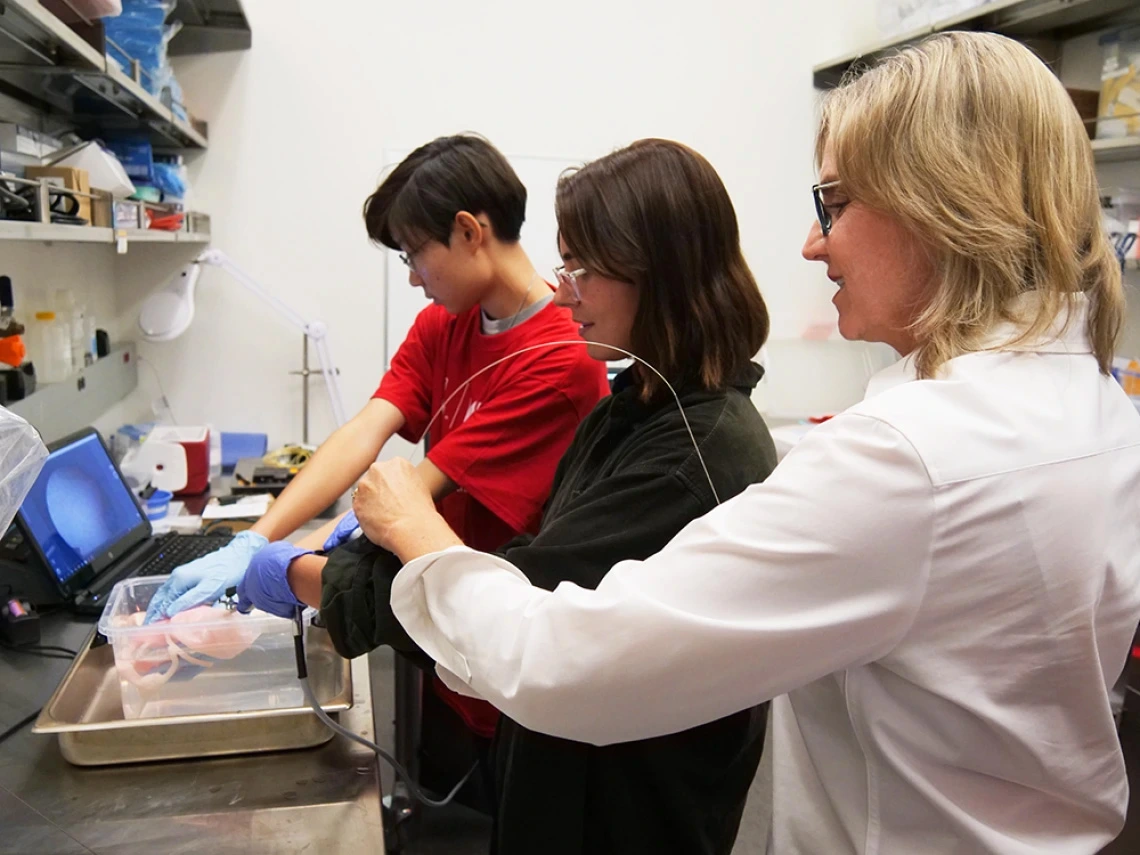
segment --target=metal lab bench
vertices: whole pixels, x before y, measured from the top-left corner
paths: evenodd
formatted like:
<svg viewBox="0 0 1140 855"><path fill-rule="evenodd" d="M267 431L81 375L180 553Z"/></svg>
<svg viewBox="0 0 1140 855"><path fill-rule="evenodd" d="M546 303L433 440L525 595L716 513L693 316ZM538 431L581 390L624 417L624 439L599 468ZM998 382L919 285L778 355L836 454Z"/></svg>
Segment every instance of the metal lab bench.
<svg viewBox="0 0 1140 855"><path fill-rule="evenodd" d="M221 758L95 768L71 766L61 755L56 736L32 734L30 724L0 746L0 855L47 853L51 855L188 855L193 852L214 855L294 855L299 852L353 855L384 854L379 767L374 753L341 736L315 749ZM0 732L8 728L47 701L71 663L0 650ZM371 687L367 656L353 660L354 706L340 715L341 724L375 741ZM43 643L79 649L91 631L92 623L59 614L43 618Z"/></svg>

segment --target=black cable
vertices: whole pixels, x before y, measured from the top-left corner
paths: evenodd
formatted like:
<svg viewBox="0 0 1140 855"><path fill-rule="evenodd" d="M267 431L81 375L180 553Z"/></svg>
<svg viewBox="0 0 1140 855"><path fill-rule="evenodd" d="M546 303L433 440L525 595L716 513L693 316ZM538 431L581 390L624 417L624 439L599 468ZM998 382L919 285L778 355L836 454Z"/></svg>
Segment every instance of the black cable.
<svg viewBox="0 0 1140 855"><path fill-rule="evenodd" d="M308 681L303 635L304 627L302 616L303 610L299 606L294 609L294 626L295 654L299 681L306 701L320 720L333 731L371 750L379 757L385 761L404 782L410 794L424 805L430 807L443 807L452 802L458 793L478 768L479 761L475 762L446 796L440 800L432 799L421 789L407 770L396 760L375 743L345 728L330 718L317 701Z"/></svg>
<svg viewBox="0 0 1140 855"><path fill-rule="evenodd" d="M50 651L64 654L74 658L79 655L78 651L63 647L54 645L33 645L30 649L38 651Z"/></svg>
<svg viewBox="0 0 1140 855"><path fill-rule="evenodd" d="M36 645L24 647L11 644L5 641L0 641L0 647L12 652L38 656L45 658L62 659L70 660L78 656L78 652L62 647L51 645L40 646Z"/></svg>
<svg viewBox="0 0 1140 855"><path fill-rule="evenodd" d="M0 735L0 743L2 743L21 729L36 719L42 710L41 707L1 734Z"/></svg>

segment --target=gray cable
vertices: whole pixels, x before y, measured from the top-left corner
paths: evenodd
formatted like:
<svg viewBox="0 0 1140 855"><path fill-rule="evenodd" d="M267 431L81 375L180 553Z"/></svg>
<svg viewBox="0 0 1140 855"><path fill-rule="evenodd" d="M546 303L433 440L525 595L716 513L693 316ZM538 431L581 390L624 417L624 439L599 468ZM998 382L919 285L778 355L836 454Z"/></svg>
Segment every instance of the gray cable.
<svg viewBox="0 0 1140 855"><path fill-rule="evenodd" d="M138 354L136 358L138 362L147 366L151 372L155 380L159 390L163 404L170 416L172 423L177 424L179 423L173 411L169 398L166 393L155 365L148 359Z"/></svg>

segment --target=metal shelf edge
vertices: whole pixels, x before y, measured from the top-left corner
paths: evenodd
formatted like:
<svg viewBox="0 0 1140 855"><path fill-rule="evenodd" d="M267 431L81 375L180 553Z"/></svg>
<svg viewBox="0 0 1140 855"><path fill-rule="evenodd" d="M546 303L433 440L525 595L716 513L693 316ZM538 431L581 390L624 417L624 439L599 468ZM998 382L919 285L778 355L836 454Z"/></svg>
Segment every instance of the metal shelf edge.
<svg viewBox="0 0 1140 855"><path fill-rule="evenodd" d="M1067 12L1070 19L1081 20L1081 7L1086 7L1087 20L1095 20L1110 14L1122 15L1126 4L1117 4L1108 0L1033 0L995 0L950 17L898 35L875 41L856 50L817 64L812 68L813 82L818 89L837 84L849 66L864 58L871 58L894 48L900 48L933 34L957 28L990 18L996 20L993 27L983 27L987 30L1007 33L1014 31L1020 33L1015 38L1026 38L1039 33L1051 31L1049 26L1038 30L1033 27L1033 20L1047 20Z"/></svg>
<svg viewBox="0 0 1140 855"><path fill-rule="evenodd" d="M204 149L208 148L208 140L194 129L189 123L179 118L156 97L119 68L110 63L105 74L114 83L127 91L134 98L142 104L151 116L139 116L143 120L152 117L172 127L195 147Z"/></svg>
<svg viewBox="0 0 1140 855"><path fill-rule="evenodd" d="M81 38L57 17L45 8L36 0L5 0L5 5L32 22L48 36L67 47L70 51L88 63L90 70L105 71L107 66L105 58L94 48Z"/></svg>
<svg viewBox="0 0 1140 855"><path fill-rule="evenodd" d="M1124 138L1115 138L1097 139L1092 141L1092 147L1096 161L1100 163L1135 161L1140 160L1140 137L1128 137Z"/></svg>
<svg viewBox="0 0 1140 855"><path fill-rule="evenodd" d="M104 227L78 226L7 221L0 221L0 241L10 240L51 243L94 243L112 245L121 237L129 243L174 243L205 244L211 241L210 233L173 232L156 230L115 230Z"/></svg>
<svg viewBox="0 0 1140 855"><path fill-rule="evenodd" d="M84 243L111 243L114 237L110 228L8 221L0 221L0 240L12 240Z"/></svg>

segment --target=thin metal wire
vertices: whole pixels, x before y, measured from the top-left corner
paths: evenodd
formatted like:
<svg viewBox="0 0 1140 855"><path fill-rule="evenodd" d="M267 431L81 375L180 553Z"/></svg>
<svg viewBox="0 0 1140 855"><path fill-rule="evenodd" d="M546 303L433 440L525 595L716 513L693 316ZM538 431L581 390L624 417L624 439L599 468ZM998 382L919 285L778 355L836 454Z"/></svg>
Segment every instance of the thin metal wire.
<svg viewBox="0 0 1140 855"><path fill-rule="evenodd" d="M555 346L572 345L581 346L593 344L621 353L649 369L663 382L673 396L684 423L686 429L711 490L716 504L720 505L721 501L692 430L677 392L665 377L650 363L628 350L612 345L579 339L575 340L548 342L532 345L514 352L494 361L478 371L456 388L444 401L428 423L423 436L430 436L430 430L435 421L444 411L449 403L475 379L500 364L528 352Z"/></svg>

